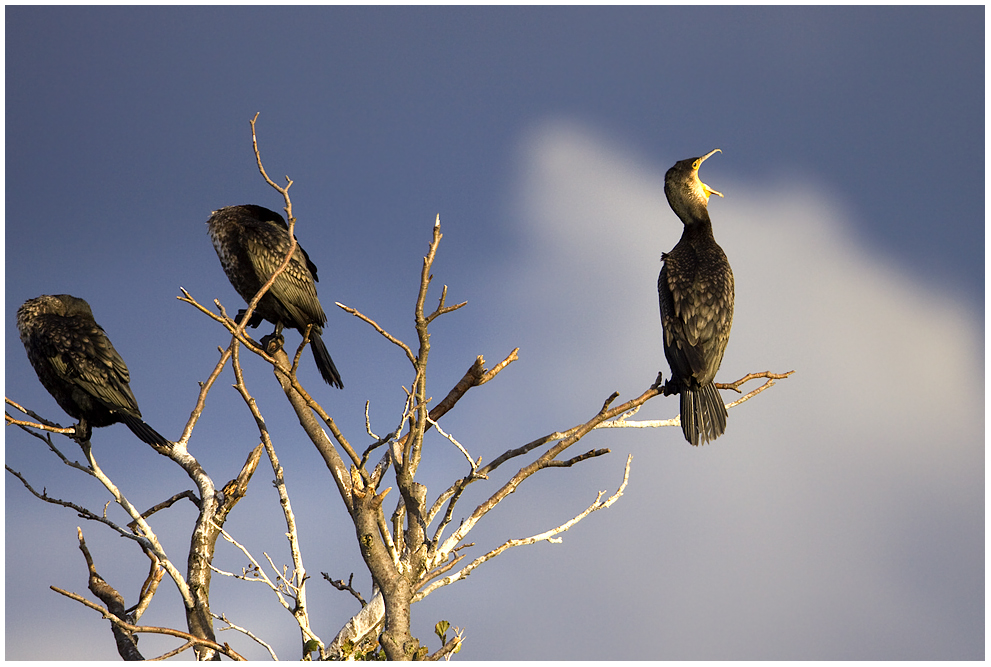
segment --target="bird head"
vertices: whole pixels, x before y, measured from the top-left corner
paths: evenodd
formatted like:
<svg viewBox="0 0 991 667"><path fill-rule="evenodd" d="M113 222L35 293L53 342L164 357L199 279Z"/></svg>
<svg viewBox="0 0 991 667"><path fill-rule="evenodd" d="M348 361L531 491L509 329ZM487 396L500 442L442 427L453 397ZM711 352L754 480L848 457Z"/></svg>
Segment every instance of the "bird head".
<svg viewBox="0 0 991 667"><path fill-rule="evenodd" d="M706 209L709 198L713 194L723 197L722 193L715 190L700 180L698 176L699 168L704 161L721 149L716 149L702 156L679 161L666 172L664 190L671 207L683 221L689 221L686 217L693 219L700 215L699 209Z"/></svg>
<svg viewBox="0 0 991 667"><path fill-rule="evenodd" d="M71 316L81 312L93 316L88 303L81 299L65 294L60 295L43 295L27 301L18 310L33 315L48 315Z"/></svg>

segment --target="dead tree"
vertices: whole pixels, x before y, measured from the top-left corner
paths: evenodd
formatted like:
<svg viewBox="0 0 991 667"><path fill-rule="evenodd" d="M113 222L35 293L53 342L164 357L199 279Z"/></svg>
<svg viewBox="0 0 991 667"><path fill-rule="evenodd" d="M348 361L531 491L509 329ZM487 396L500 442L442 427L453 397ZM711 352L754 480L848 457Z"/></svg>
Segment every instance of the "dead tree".
<svg viewBox="0 0 991 667"><path fill-rule="evenodd" d="M431 407L426 385L431 346L430 325L438 318L466 306L465 302L447 306L447 285L442 288L433 311L426 306L432 281L431 271L442 236L438 215L423 263L414 310L415 344L407 344L357 309L338 303L339 307L367 323L384 338L401 349L410 364L411 378L404 409L391 433L377 437L366 414L367 446L357 448L300 382L295 371L310 335L308 330L291 361L285 351L254 340L244 330L260 298L289 263L296 246L289 178L283 187L270 180L263 166L255 134L256 116L251 122L253 147L261 176L283 196L292 245L279 269L252 300L239 325L215 299L215 309L208 308L183 289L179 300L190 304L228 331L231 340L200 390L182 435L165 455L187 473L197 490L182 492L140 513L98 466L89 442L78 440L87 463L71 462L52 441L51 432L74 438L74 429L60 427L8 399L6 403L34 420L29 422L6 414L6 421L41 439L64 463L97 479L132 519L126 528L78 504L37 492L21 472L6 468L42 501L67 507L135 542L150 562L149 574L134 606L125 607L124 597L99 575L80 530L77 537L88 571L88 588L103 604L52 586L54 590L96 610L108 620L121 657L142 660L135 637L141 632L176 636L182 643L162 658L193 648L198 659L242 658L236 651L215 639L214 618L258 642L276 658L273 648L250 629L239 627L210 610L211 571L242 579L261 579L299 626L301 657L325 659L364 657L381 652L389 659L440 659L458 651L465 634L443 621L434 628L443 646L433 654L411 634L411 606L439 588L464 579L476 568L510 548L555 538L592 512L608 507L622 496L630 472L631 456L616 492L604 500L605 491L568 522L529 537L509 539L468 561L466 540L474 527L513 491L544 469L571 466L609 453L610 449L592 449L566 458L568 451L592 430L604 428L647 428L678 425L678 419L640 422L629 420L645 402L663 393L660 376L637 397L614 407L618 394L612 393L586 421L513 448L483 466L453 434L446 433L439 422L470 389L486 384L517 359L517 349L489 369L480 355L443 399ZM356 543L374 585L368 601L351 584L323 576L337 588L355 596L363 606L336 636L326 640L317 635L307 602L307 581L295 516L281 466L263 416L244 379L239 361L243 349L267 361L299 420L300 426L321 456L353 524ZM261 443L250 453L240 472L220 489L186 447L203 410L207 395L229 361L236 380L235 387L253 416ZM280 569L270 560L262 562L224 528L225 520L244 494L263 453L274 471L292 562ZM163 548L148 520L156 513L186 499L198 508L183 572ZM425 436L432 429L451 443L452 456L467 471L434 497L417 479ZM183 599L186 630L137 625L167 573ZM449 533L464 491L510 461L523 461L517 472L466 515ZM220 537L241 551L251 564L250 572L227 573L213 567L214 546ZM761 378L766 382L727 407L744 402L790 374L760 372L719 388L736 390L750 380ZM385 503L393 487L395 504L387 517Z"/></svg>

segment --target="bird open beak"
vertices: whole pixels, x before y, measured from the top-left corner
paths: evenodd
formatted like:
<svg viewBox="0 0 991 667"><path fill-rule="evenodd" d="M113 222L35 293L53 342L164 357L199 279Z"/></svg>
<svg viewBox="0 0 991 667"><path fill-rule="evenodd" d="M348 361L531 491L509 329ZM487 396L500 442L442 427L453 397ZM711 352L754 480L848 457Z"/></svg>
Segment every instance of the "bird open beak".
<svg viewBox="0 0 991 667"><path fill-rule="evenodd" d="M700 180L699 180L707 196L716 195L721 197L725 196L722 193L715 190ZM716 153L722 150L717 148L712 151L701 157L699 161L699 165L707 159Z"/></svg>

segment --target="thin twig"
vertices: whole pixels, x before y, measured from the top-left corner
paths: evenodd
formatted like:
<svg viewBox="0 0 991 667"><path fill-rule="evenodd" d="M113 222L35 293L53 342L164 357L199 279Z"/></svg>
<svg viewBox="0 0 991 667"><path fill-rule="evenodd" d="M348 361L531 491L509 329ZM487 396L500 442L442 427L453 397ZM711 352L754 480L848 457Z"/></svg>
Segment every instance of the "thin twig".
<svg viewBox="0 0 991 667"><path fill-rule="evenodd" d="M310 341L310 336L314 325L312 323L307 325L300 343L294 356L290 370L290 374L295 377L297 373L300 360L304 349Z"/></svg>
<svg viewBox="0 0 991 667"><path fill-rule="evenodd" d="M253 640L257 643L264 647L275 661L279 660L272 646L258 637L249 630L245 628L236 625L226 618L226 614L219 615L215 613L210 613L213 617L227 624L228 627L221 628L217 631L234 630L240 632Z"/></svg>
<svg viewBox="0 0 991 667"><path fill-rule="evenodd" d="M733 402L726 404L727 409L733 408L743 403L769 388L775 384L774 380L786 378L796 371L792 370L786 373L774 373L770 371L751 373L732 383L714 383L718 389L732 390L741 393L740 386L753 379L765 378L768 380L764 384ZM640 406L624 414L614 420L602 422L594 427L595 429L610 428L651 428L681 425L680 415L670 419L660 420L629 421L628 417L635 413Z"/></svg>
<svg viewBox="0 0 991 667"><path fill-rule="evenodd" d="M274 182L268 175L263 166L256 136L255 125L260 112L256 112L255 116L250 120L253 148L258 168L265 181L274 189L284 196L286 205L285 210L289 220L293 219L292 212L292 206L288 191L293 182L288 176L285 177L287 182L286 187L281 187Z"/></svg>
<svg viewBox="0 0 991 667"><path fill-rule="evenodd" d="M623 480L617 491L605 501L601 501L605 491L600 491L596 499L587 509L567 522L557 527L536 535L526 538L509 540L498 547L479 557L456 573L434 582L416 594L413 599L414 602L421 600L438 588L451 584L466 577L477 567L508 549L517 546L527 545L546 540L553 543L560 543L561 539L555 536L568 530L591 513L600 509L608 508L621 497L627 486L632 458L632 453L626 463Z"/></svg>
<svg viewBox="0 0 991 667"><path fill-rule="evenodd" d="M463 643L464 637L463 638L464 631L455 627L455 636L450 640L440 649L435 653L425 657L424 660L431 661L437 661L443 658L448 661L451 655L457 651Z"/></svg>
<svg viewBox="0 0 991 667"><path fill-rule="evenodd" d="M9 425L17 425L22 427L33 428L59 434L72 435L76 435L75 427L66 427L51 426L44 424L27 421L19 420L5 412L5 423Z"/></svg>
<svg viewBox="0 0 991 667"><path fill-rule="evenodd" d="M617 396L616 392L609 396L595 417L579 426L569 430L570 434L551 447L534 462L522 468L505 484L487 500L477 507L436 551L435 560L443 560L458 543L462 541L482 517L490 511L529 477L540 470L551 466L551 462L562 452L586 435L597 424L620 415L660 394L662 390L655 384L639 396L615 408L610 407ZM479 471L486 474L493 468L494 462Z"/></svg>
<svg viewBox="0 0 991 667"><path fill-rule="evenodd" d="M217 573L246 581L258 581L265 584L275 592L280 602L284 608L291 611L292 607L284 596L282 586L276 584L272 581L259 563L252 555L245 546L236 541L225 529L219 528L220 534L230 543L239 549L249 560L254 568L249 570L257 576L249 578L246 573L238 575L221 570L211 564L211 569Z"/></svg>
<svg viewBox="0 0 991 667"><path fill-rule="evenodd" d="M192 490L187 490L174 495L170 498L155 505L141 514L145 520L155 513L159 511L170 507L181 499L186 498L198 506L199 502ZM133 530L137 528L137 524L133 522L127 526Z"/></svg>
<svg viewBox="0 0 991 667"><path fill-rule="evenodd" d="M445 432L436 421L432 420L428 414L427 419L428 423L432 424L440 434L454 444L465 456L469 463L473 473L482 460L480 456L477 462L473 460L463 445L456 440L453 436Z"/></svg>
<svg viewBox="0 0 991 667"><path fill-rule="evenodd" d="M37 420L42 426L35 424L31 424L23 421L23 425L30 425L37 428L43 428L57 433L74 434L74 426L64 429L57 424L42 417L29 409L25 408L12 400L5 396L5 403L13 407L19 411ZM7 414L8 423L18 423L20 426L22 423L15 420Z"/></svg>
<svg viewBox="0 0 991 667"><path fill-rule="evenodd" d="M158 657L149 659L149 661L163 661L180 654L186 650L197 645L192 641L187 641L187 642L178 647L159 656Z"/></svg>
<svg viewBox="0 0 991 667"><path fill-rule="evenodd" d="M337 589L344 592L348 592L358 600L362 607L364 607L366 603L362 596L352 585L354 575L352 572L347 583L342 580L333 580L327 572L321 572L322 576L333 586Z"/></svg>
<svg viewBox="0 0 991 667"><path fill-rule="evenodd" d="M793 370L781 374L768 371L762 372L750 373L737 381L730 383L715 383L716 389L724 389L733 390L741 393L739 387L743 384L753 379L763 378L770 379L784 379L796 372Z"/></svg>
<svg viewBox="0 0 991 667"><path fill-rule="evenodd" d="M411 363L416 364L416 358L409 346L386 331L372 319L355 309L338 302L334 302L338 307L355 316L369 324L379 333L388 340L402 349Z"/></svg>
<svg viewBox="0 0 991 667"><path fill-rule="evenodd" d="M144 583L141 590L138 603L132 609L128 610L135 623L139 620L150 604L166 571L161 567L157 558L150 550L145 550L145 554L149 557L150 563L149 573Z"/></svg>
<svg viewBox="0 0 991 667"><path fill-rule="evenodd" d="M88 520L97 521L105 524L122 536L136 541L141 543L141 537L134 535L118 526L112 521L103 516L97 514L86 508L71 502L52 497L47 495L47 489L42 493L37 492L27 481L22 474L5 464L6 470L18 478L29 492L39 499L45 502L65 507L74 510L80 517Z"/></svg>
<svg viewBox="0 0 991 667"><path fill-rule="evenodd" d="M92 476L93 474L89 467L82 464L77 461L73 461L69 459L54 444L51 437L51 433L46 433L43 435L35 430L21 425L17 425L21 430L45 443L51 451L61 460L63 464ZM65 435L67 437L75 442L74 435Z"/></svg>
<svg viewBox="0 0 991 667"><path fill-rule="evenodd" d="M379 441L379 437L372 432L370 422L369 411L370 401L366 400L365 407L365 419L366 431L370 437L371 437ZM367 457L363 456L363 460Z"/></svg>
<svg viewBox="0 0 991 667"><path fill-rule="evenodd" d="M596 450L591 450L585 453L564 461L560 461L552 458L548 463L548 467L571 467L577 463L592 458L604 455L610 453L610 449L600 449Z"/></svg>

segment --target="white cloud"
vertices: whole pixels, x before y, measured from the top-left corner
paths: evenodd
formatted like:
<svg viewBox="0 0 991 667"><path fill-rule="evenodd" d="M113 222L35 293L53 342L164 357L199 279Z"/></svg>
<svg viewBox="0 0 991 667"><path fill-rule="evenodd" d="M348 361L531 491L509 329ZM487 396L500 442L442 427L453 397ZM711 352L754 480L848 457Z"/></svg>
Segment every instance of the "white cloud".
<svg viewBox="0 0 991 667"><path fill-rule="evenodd" d="M694 451L676 430L599 437L595 446L611 446L619 456L634 452L634 473L622 512L583 529L591 543L575 540L558 555L579 579L591 568L605 580L602 589L538 587L529 596L584 609L602 608L610 596L636 582L637 619L595 616L595 627L626 646L630 657L731 658L893 658L980 657L983 560L983 402L978 321L953 295L919 282L909 270L873 256L858 242L840 207L809 184L734 182L732 156L723 154L704 180L727 195L710 203L716 236L734 267L737 284L736 317L720 380L729 381L754 370L798 371L765 394L731 412L726 436ZM521 363L512 371L523 388L512 411L554 420L586 418L613 388L630 398L649 386L657 370L668 371L661 348L655 285L661 252L674 246L682 229L663 196L663 166L688 155L668 155L651 164L573 124L557 122L539 126L523 145L517 212L526 252L492 280L508 295L504 324L490 338L521 345ZM548 647L545 657L618 657L592 632L566 649ZM678 409L674 400L654 399L640 417L670 416ZM584 488L592 467L552 484ZM616 562L616 545L602 539L621 539L630 549ZM542 387L561 387L539 403L532 403Z"/></svg>

